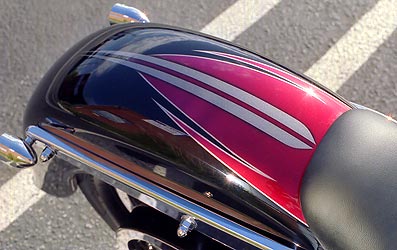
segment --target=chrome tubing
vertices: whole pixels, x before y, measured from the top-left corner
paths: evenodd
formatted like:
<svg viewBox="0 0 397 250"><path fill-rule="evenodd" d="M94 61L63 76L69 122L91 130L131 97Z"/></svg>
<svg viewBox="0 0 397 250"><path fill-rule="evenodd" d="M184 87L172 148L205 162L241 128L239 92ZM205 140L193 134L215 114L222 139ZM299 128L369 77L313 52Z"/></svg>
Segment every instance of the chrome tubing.
<svg viewBox="0 0 397 250"><path fill-rule="evenodd" d="M133 7L118 3L116 3L112 8L108 16L108 20L111 25L121 23L136 23L134 22L142 23L146 23L150 22L147 16L141 11L140 10Z"/></svg>
<svg viewBox="0 0 397 250"><path fill-rule="evenodd" d="M12 167L22 168L31 166L37 164L37 157L35 153L31 148L31 142L27 140L23 140L15 137L6 133L5 133L0 136L0 161Z"/></svg>
<svg viewBox="0 0 397 250"><path fill-rule="evenodd" d="M68 157L78 161L116 181L135 189L178 210L195 218L198 222L202 222L226 233L234 237L261 249L272 249L277 250L296 249L296 247L293 248L285 246L236 223L215 213L166 190L159 187L105 160L96 160L88 154L81 152L84 150L77 145L72 144L65 141L53 134L37 126L29 126L26 131L26 135L30 138L45 144L57 153L61 153Z"/></svg>

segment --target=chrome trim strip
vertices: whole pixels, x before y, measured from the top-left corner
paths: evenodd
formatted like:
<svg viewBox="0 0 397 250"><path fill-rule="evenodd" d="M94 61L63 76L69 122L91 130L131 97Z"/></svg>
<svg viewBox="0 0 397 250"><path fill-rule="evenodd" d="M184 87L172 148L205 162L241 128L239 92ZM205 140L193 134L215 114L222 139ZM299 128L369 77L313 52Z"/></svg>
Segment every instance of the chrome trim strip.
<svg viewBox="0 0 397 250"><path fill-rule="evenodd" d="M232 221L176 195L168 191L158 187L153 184L126 171L105 160L98 161L83 152L83 149L80 150L77 145L68 144L56 136L37 126L29 126L26 131L26 135L45 144L55 150L96 170L117 181L135 189L151 197L167 204L182 212L195 217L198 221L214 227L256 247L263 249L272 249L277 250L292 249L263 236Z"/></svg>

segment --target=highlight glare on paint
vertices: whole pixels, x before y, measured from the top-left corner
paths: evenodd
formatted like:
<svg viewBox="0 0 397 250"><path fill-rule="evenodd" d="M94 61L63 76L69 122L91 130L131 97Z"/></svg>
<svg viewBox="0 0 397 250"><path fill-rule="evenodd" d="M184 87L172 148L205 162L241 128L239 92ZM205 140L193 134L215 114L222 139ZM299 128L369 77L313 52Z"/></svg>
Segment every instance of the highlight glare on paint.
<svg viewBox="0 0 397 250"><path fill-rule="evenodd" d="M228 182L239 183L239 179L234 175L233 174L230 174L226 175L226 178Z"/></svg>

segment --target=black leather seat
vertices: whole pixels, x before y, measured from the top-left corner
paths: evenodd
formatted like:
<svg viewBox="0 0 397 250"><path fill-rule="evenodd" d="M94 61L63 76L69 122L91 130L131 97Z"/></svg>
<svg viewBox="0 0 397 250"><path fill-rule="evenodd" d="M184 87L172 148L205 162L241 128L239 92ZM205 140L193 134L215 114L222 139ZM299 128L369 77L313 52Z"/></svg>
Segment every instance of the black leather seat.
<svg viewBox="0 0 397 250"><path fill-rule="evenodd" d="M352 249L397 249L397 124L374 112L367 110L351 110L342 115L332 126L320 144L313 157L304 176L301 189L301 198L304 215L310 227L325 249L345 250Z"/></svg>

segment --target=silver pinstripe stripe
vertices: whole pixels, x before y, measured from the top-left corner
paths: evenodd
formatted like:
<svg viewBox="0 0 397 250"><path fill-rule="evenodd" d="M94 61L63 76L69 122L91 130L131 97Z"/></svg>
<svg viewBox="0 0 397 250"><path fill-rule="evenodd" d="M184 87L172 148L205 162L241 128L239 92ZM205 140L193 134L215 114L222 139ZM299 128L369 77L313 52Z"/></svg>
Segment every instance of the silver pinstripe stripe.
<svg viewBox="0 0 397 250"><path fill-rule="evenodd" d="M305 143L273 124L254 113L232 102L227 99L194 84L164 72L152 68L147 66L121 59L109 57L107 56L93 55L93 57L113 62L136 70L143 73L153 76L190 93L222 109L246 122L272 137L288 146L299 149L311 149L311 147Z"/></svg>
<svg viewBox="0 0 397 250"><path fill-rule="evenodd" d="M184 125L188 127L209 143L220 150L224 153L228 155L230 157L239 162L248 168L252 170L270 180L276 181L271 177L260 170L251 165L241 161L241 160L230 154L221 149L206 138L204 137L192 128L190 127L186 124L184 124ZM184 131L187 135L188 134L198 143L204 148L212 155L226 166L229 166L223 162L219 157L215 155L206 147L194 137L191 134L178 124L178 122L182 122L169 111L157 102L157 101L153 100L167 115L171 119L177 124L179 125L180 129ZM146 78L144 79L148 81ZM176 120L178 120L180 121L176 121Z"/></svg>
<svg viewBox="0 0 397 250"><path fill-rule="evenodd" d="M103 50L99 52L130 57L138 59L164 67L168 68L177 72L188 76L216 89L217 89L247 104L279 122L302 136L314 144L315 144L315 140L307 127L298 120L274 106L255 96L243 90L210 75L204 73L182 65L162 59L150 56L134 53L122 51L109 51Z"/></svg>

